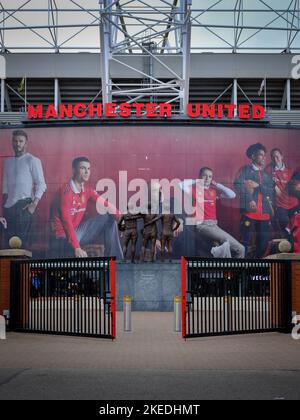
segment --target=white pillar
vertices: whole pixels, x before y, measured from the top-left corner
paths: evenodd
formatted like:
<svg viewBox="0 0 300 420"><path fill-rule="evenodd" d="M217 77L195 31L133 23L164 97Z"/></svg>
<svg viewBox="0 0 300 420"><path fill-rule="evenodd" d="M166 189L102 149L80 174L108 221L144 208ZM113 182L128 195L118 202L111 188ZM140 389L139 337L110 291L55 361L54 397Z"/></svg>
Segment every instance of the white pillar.
<svg viewBox="0 0 300 420"><path fill-rule="evenodd" d="M5 110L5 90L6 86L5 85L5 79L1 79L1 99L0 112L4 112Z"/></svg>
<svg viewBox="0 0 300 420"><path fill-rule="evenodd" d="M59 82L57 78L55 78L54 81L54 100L55 110L58 111L59 104L60 100L59 87Z"/></svg>
<svg viewBox="0 0 300 420"><path fill-rule="evenodd" d="M238 97L238 86L237 79L234 79L233 82L232 100L232 104L236 105L236 109L234 111L234 115L236 118L237 114Z"/></svg>
<svg viewBox="0 0 300 420"><path fill-rule="evenodd" d="M287 100L286 105L287 103L287 111L291 111L291 80L289 79L287 79L286 84L287 99L285 100Z"/></svg>

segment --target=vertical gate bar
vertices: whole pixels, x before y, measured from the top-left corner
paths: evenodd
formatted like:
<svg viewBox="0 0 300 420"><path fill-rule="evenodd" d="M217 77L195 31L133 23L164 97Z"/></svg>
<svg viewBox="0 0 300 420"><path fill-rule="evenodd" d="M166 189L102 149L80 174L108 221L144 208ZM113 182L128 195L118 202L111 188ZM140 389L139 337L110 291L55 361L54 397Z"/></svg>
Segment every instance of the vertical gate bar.
<svg viewBox="0 0 300 420"><path fill-rule="evenodd" d="M104 293L104 334L106 335L109 328L107 320L107 299L107 292L109 285L110 268L108 268L107 272L105 267L105 274Z"/></svg>
<svg viewBox="0 0 300 420"><path fill-rule="evenodd" d="M61 274L61 270L63 269L63 264L61 264L57 272L57 274L55 278L55 282L53 296L53 306L54 304L53 311L53 332L57 332L58 330L58 309L57 305L58 297L58 280Z"/></svg>
<svg viewBox="0 0 300 420"><path fill-rule="evenodd" d="M98 272L98 277L97 281L99 282L99 291L100 305L99 320L100 330L100 334L103 334L105 318L104 305L104 288L106 264L105 261L101 261Z"/></svg>
<svg viewBox="0 0 300 420"><path fill-rule="evenodd" d="M264 320L265 330L268 330L269 328L270 308L271 308L270 304L271 296L271 284L272 278L273 262L270 262L269 268L269 272L268 287L265 294L264 301Z"/></svg>
<svg viewBox="0 0 300 420"><path fill-rule="evenodd" d="M249 278L247 284L247 293L245 303L245 330L248 331L249 331L250 328L249 327L250 320L249 316L250 316L249 309L249 305L250 291L252 278L253 266L252 264L250 265L251 269L249 271Z"/></svg>
<svg viewBox="0 0 300 420"><path fill-rule="evenodd" d="M280 286L281 300L280 304L281 310L281 326L282 331L285 331L286 329L285 308L285 302L286 298L285 295L284 280L285 270L285 266L281 261L280 266L280 271L281 269L280 278Z"/></svg>
<svg viewBox="0 0 300 420"><path fill-rule="evenodd" d="M76 333L76 294L76 285L75 280L77 279L73 279L73 275L72 277L73 292L72 295L73 295L72 302L72 332L75 333ZM76 272L78 272L79 267L79 263L78 259L75 263Z"/></svg>
<svg viewBox="0 0 300 420"><path fill-rule="evenodd" d="M226 308L225 301L227 298L226 292L227 293L225 280L224 271L222 273L222 286L224 293L223 300L222 298L222 303L223 309L222 307L223 319L223 328L224 332L227 331L226 316L226 312L225 314Z"/></svg>
<svg viewBox="0 0 300 420"><path fill-rule="evenodd" d="M21 279L22 281L20 282L22 286L21 286L23 290L22 309L22 329L26 330L26 301L28 298L28 293L27 288L28 290L26 271L25 264L21 263L23 273L24 273Z"/></svg>
<svg viewBox="0 0 300 420"><path fill-rule="evenodd" d="M255 285L254 300L254 312L255 310L254 317L254 330L258 330L258 317L257 304L257 300L259 288L259 286L264 276L264 270L262 267L262 263L259 263L260 267L260 270L262 274L261 277L259 275L258 281Z"/></svg>
<svg viewBox="0 0 300 420"><path fill-rule="evenodd" d="M107 323L108 327L107 332L108 335L111 335L111 300L110 297L108 302L107 309ZM111 280L109 275L108 279L108 283L107 288L109 296L111 297Z"/></svg>
<svg viewBox="0 0 300 420"><path fill-rule="evenodd" d="M22 284L21 279L24 279L21 263L17 262L16 263L16 274L17 276L15 280L15 288L16 300L18 303L17 307L18 309L16 315L16 322L15 327L17 330L20 326L23 312L22 307L23 296L23 292L22 287L18 285L20 284L21 285Z"/></svg>
<svg viewBox="0 0 300 420"><path fill-rule="evenodd" d="M59 323L58 328L59 332L63 332L62 323L62 275L64 280L65 275L64 272L62 272L59 277L58 290L58 307L59 315L58 320L59 318Z"/></svg>
<svg viewBox="0 0 300 420"><path fill-rule="evenodd" d="M251 287L251 291L250 308L250 331L254 329L254 300L255 290L254 286L255 286L257 280L255 279L259 278L260 274L259 264L257 262L255 263L254 264L255 270L254 281L252 277ZM257 272L259 273L257 276Z"/></svg>
<svg viewBox="0 0 300 420"><path fill-rule="evenodd" d="M278 265L276 262L274 266L274 271L275 275L273 281L273 287L274 297L273 301L274 317L274 328L277 329L277 312L278 308L277 303L277 285L278 269Z"/></svg>
<svg viewBox="0 0 300 420"><path fill-rule="evenodd" d="M101 291L102 307L101 314L102 318L101 327L101 333L104 334L105 328L105 321L106 323L105 316L105 294L106 274L106 269L105 262L102 263L101 269L97 275L99 277L99 281L101 281Z"/></svg>
<svg viewBox="0 0 300 420"><path fill-rule="evenodd" d="M67 306L66 310L67 312L66 316L67 324L67 332L71 332L70 324L71 320L70 313L71 295L71 286L69 272L67 274L67 281L66 285L67 291Z"/></svg>
<svg viewBox="0 0 300 420"><path fill-rule="evenodd" d="M48 317L48 312L49 294L49 285L51 277L51 271L52 263L50 263L49 266L48 273L47 271L47 276L45 280L45 322L47 332L49 330Z"/></svg>
<svg viewBox="0 0 300 420"><path fill-rule="evenodd" d="M91 297L91 329L93 335L94 333L94 316L95 318L94 309L94 296L95 292L94 289ZM97 282L97 279L96 280Z"/></svg>
<svg viewBox="0 0 300 420"><path fill-rule="evenodd" d="M96 310L95 325L96 333L98 334L99 313L99 302L101 302L100 299L99 293L100 281L101 267L101 263L98 264L100 264L99 269L99 278L95 283L95 296Z"/></svg>
<svg viewBox="0 0 300 420"><path fill-rule="evenodd" d="M186 259L183 257L181 257L181 281L182 301L182 337L186 339L186 272L187 268Z"/></svg>
<svg viewBox="0 0 300 420"><path fill-rule="evenodd" d="M279 301L280 307L280 329L283 330L284 326L284 320L283 301L283 290L282 286L283 268L283 264L281 263L279 263L280 271L280 276L278 282L279 291L280 295L280 303Z"/></svg>
<svg viewBox="0 0 300 420"><path fill-rule="evenodd" d="M279 275L278 276L278 327L280 331L282 329L283 321L282 301L282 280L281 282L282 276L282 263L280 262L278 266Z"/></svg>
<svg viewBox="0 0 300 420"><path fill-rule="evenodd" d="M217 276L215 275L214 281L213 285L215 286L211 288L211 292L212 306L212 331L214 334L215 330L215 309L214 305L215 301L215 287L217 278L216 278Z"/></svg>
<svg viewBox="0 0 300 420"><path fill-rule="evenodd" d="M43 295L44 297L44 292L46 272L47 266L43 268L42 275L42 280L40 283L40 297L42 309L42 329L45 330L45 309L44 300Z"/></svg>
<svg viewBox="0 0 300 420"><path fill-rule="evenodd" d="M40 300L37 295L36 299L37 303L37 323L38 331L42 330L41 329L41 315ZM39 278L40 264L38 264L38 280Z"/></svg>
<svg viewBox="0 0 300 420"><path fill-rule="evenodd" d="M190 311L191 316L192 334L196 334L195 327L195 299L197 295L197 292L193 289L192 291L190 304L191 312ZM192 277L190 274L188 277L188 285L187 289L190 290L191 290L191 285Z"/></svg>
<svg viewBox="0 0 300 420"><path fill-rule="evenodd" d="M240 306L240 296L241 292L240 291L241 277L240 277L242 272L241 267L241 263L239 262L238 266L237 277L237 281L236 288L237 286L236 293L237 296L236 296L238 320L238 330L241 331L241 320L240 315L241 317Z"/></svg>
<svg viewBox="0 0 300 420"><path fill-rule="evenodd" d="M207 333L207 277L209 276L210 272L210 271L206 266L205 276L203 284L204 304L204 333Z"/></svg>
<svg viewBox="0 0 300 420"><path fill-rule="evenodd" d="M110 273L110 268L107 273L106 271L106 267L104 267L104 289L103 293L104 299L103 298L104 304L104 309L103 316L104 314L103 332L105 336L107 332L107 313L106 309L107 301L106 303L107 295L107 280L108 282L107 276L109 279ZM92 302L92 307L93 305L93 300Z"/></svg>
<svg viewBox="0 0 300 420"><path fill-rule="evenodd" d="M281 322L280 319L281 312L280 311L280 291L279 286L280 272L280 268L281 264L279 263L278 262L278 267L277 284L277 329L280 329Z"/></svg>
<svg viewBox="0 0 300 420"><path fill-rule="evenodd" d="M31 294L31 290L30 263L23 263L23 265L25 269L25 284L26 292L24 306L25 327L27 330L31 328L30 327L28 320L29 316L29 305L31 302L31 298L30 300Z"/></svg>
<svg viewBox="0 0 300 420"><path fill-rule="evenodd" d="M24 264L20 263L20 270L22 274L21 276L18 280L18 287L22 289L22 293L21 308L21 316L19 320L19 328L26 330L26 326L25 319L26 321L25 314L25 302L27 298L27 292L26 275L26 271L24 268Z"/></svg>
<svg viewBox="0 0 300 420"><path fill-rule="evenodd" d="M219 327L220 333L224 328L224 326L222 326L222 300L224 289L223 291L222 274L219 270L218 277L218 287L219 291L218 308L219 315L218 317L219 323Z"/></svg>
<svg viewBox="0 0 300 420"><path fill-rule="evenodd" d="M89 277L89 271L91 263L91 261L88 261L85 268L84 274L82 278L81 289L81 334L84 335L85 335L85 314L86 316L85 307L85 302L86 284L87 280Z"/></svg>
<svg viewBox="0 0 300 420"><path fill-rule="evenodd" d="M241 304L242 316L241 320L242 324L242 329L244 332L245 328L245 319L244 321L245 316L245 312L244 308L245 306L244 297L246 293L247 284L248 280L249 272L249 267L247 262L246 267L244 273L242 277L241 294Z"/></svg>
<svg viewBox="0 0 300 420"><path fill-rule="evenodd" d="M275 280L274 287L274 301L275 319L275 327L277 330L278 326L278 295L277 291L278 277L278 263L276 263L275 268L275 277L274 282Z"/></svg>
<svg viewBox="0 0 300 420"><path fill-rule="evenodd" d="M81 261L81 269L79 272L79 276L77 290L77 317L78 321L77 326L77 330L78 334L81 334L82 328L81 329L82 313L82 309L81 294L82 282L82 278L84 274L86 265L86 260L84 259L82 260Z"/></svg>
<svg viewBox="0 0 300 420"><path fill-rule="evenodd" d="M92 294L92 289L94 281L94 279L97 280L95 275L95 271L93 268L92 275L92 279L90 283L89 281L88 290L88 294L87 315L87 330L88 334L90 334L91 316L90 312L91 310L90 303L90 299L93 293Z"/></svg>
<svg viewBox="0 0 300 420"><path fill-rule="evenodd" d="M65 273L63 279L63 281L61 281L61 287L60 285L61 295L61 330L64 334L65 332L65 301L66 287L66 283L67 273Z"/></svg>
<svg viewBox="0 0 300 420"><path fill-rule="evenodd" d="M238 285L237 286L237 281L238 275L237 277L238 272L237 269L237 265L235 262L234 266L233 275L233 282L232 301L232 308L234 320L234 331L237 332L239 331L238 326L238 317L237 306L237 302L236 298Z"/></svg>
<svg viewBox="0 0 300 420"><path fill-rule="evenodd" d="M280 280L281 290L281 327L285 332L287 323L285 308L285 302L287 302L286 290L284 286L285 270L285 264L283 263L281 263L281 276Z"/></svg>
<svg viewBox="0 0 300 420"><path fill-rule="evenodd" d="M23 266L20 262L18 265L18 271L20 275L16 280L16 293L19 293L19 290L21 290L21 295L19 301L19 312L17 322L17 326L18 330L20 328L25 329L24 320L24 305L23 303L25 299L25 292L26 290L24 286L25 284L25 271L23 274Z"/></svg>
<svg viewBox="0 0 300 420"><path fill-rule="evenodd" d="M196 320L197 330L197 334L201 333L200 332L199 323L199 302L200 296L199 298L199 293L197 290L196 295Z"/></svg>
<svg viewBox="0 0 300 420"><path fill-rule="evenodd" d="M113 339L116 338L116 261L112 258L110 261L110 268L111 274L110 278L111 300L111 324L112 322L111 334Z"/></svg>
<svg viewBox="0 0 300 420"><path fill-rule="evenodd" d="M258 290L258 327L261 332L263 330L263 326L261 320L262 311L261 310L261 306L263 294L263 289L266 281L266 277L268 276L265 275L264 278L263 282L260 282ZM266 274L267 270L265 268L265 273Z"/></svg>
<svg viewBox="0 0 300 420"><path fill-rule="evenodd" d="M41 274L39 274L38 279L39 283L38 292L38 298L39 314L39 330L42 330L42 309L40 296L41 284L41 278L40 280Z"/></svg>
<svg viewBox="0 0 300 420"><path fill-rule="evenodd" d="M213 332L211 330L211 287L212 277L214 274L214 272L211 272L209 277L208 290L208 331L209 333Z"/></svg>
<svg viewBox="0 0 300 420"><path fill-rule="evenodd" d="M50 327L49 331L52 332L53 330L53 291L55 284L55 278L57 274L57 266L59 263L60 262L56 262L54 268L54 272L53 270L54 275L53 275L49 291L50 296L49 305L50 309L49 313L50 321Z"/></svg>

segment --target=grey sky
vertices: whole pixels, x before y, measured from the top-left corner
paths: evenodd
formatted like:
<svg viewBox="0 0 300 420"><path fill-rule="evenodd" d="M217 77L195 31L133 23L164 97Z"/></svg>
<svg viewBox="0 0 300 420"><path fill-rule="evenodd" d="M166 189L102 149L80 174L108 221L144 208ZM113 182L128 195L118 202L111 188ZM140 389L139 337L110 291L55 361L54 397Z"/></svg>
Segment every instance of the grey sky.
<svg viewBox="0 0 300 420"><path fill-rule="evenodd" d="M290 4L300 9L299 0L243 0L244 9L258 9L262 12L244 12L240 25L260 27L269 24L270 27L286 29L289 21L297 28L299 28L299 11L295 14L279 12L280 16L270 9L286 10ZM192 32L192 47L194 52L196 47L201 51L221 52L220 48L228 47L234 43L234 29L193 27ZM13 51L27 51L29 47L42 47L49 51L50 45L53 41L48 29L37 29L35 34L27 29L5 30L5 36L4 40L5 46ZM279 48L275 52L279 52L288 46L288 35L286 31L277 31L271 30L258 32L254 29L244 29L239 38L240 51L247 51L246 48L271 48ZM82 51L88 50L96 52L99 47L99 28L96 26L85 29L69 41L70 37L80 30L80 28L64 28L58 30L58 44L69 49L61 51L75 51L78 47ZM233 10L240 0L221 0L212 10L223 10L223 12L206 12L197 18L197 23L205 25L233 25L235 17ZM1 22L5 18L5 27L20 27L24 25L47 25L49 21L49 16L47 12L20 12L11 17L7 18L7 14L1 13ZM59 13L58 23L66 25L73 24L89 24L100 15L94 11L95 18L87 12L74 12ZM58 8L68 8L79 11L81 7L99 9L98 0L55 0ZM217 3L219 0L193 0L192 9L206 9ZM24 9L47 9L49 0L31 0ZM23 5L27 0L2 0L3 9L16 9ZM300 38L298 34L292 45L292 50L300 49ZM162 4L160 0L144 0L144 2L153 5ZM140 28L137 27L128 27L128 31L132 34ZM193 12L193 18L201 12ZM225 12L224 8L232 11L229 13ZM136 6L138 2L131 2ZM122 4L126 0L120 0ZM170 4L173 0L167 0ZM172 34L169 40L173 40Z"/></svg>

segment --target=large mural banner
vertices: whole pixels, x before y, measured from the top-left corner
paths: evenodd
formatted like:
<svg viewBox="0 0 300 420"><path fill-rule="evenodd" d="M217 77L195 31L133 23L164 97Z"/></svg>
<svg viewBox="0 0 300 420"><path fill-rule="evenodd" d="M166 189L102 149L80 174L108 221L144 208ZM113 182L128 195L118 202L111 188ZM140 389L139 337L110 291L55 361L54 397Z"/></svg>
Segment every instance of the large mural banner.
<svg viewBox="0 0 300 420"><path fill-rule="evenodd" d="M45 258L99 256L115 256L119 261L126 256L134 261L179 258L183 255L188 256L239 258L262 258L271 253L279 242L288 239L295 252L300 252L300 217L299 213L300 179L300 143L298 130L230 127L160 126L126 125L122 126L52 127L45 128L1 129L0 134L0 179L2 188L0 216L0 232L1 248L8 248L10 237L17 236L22 240L22 247L32 251L35 258Z"/></svg>

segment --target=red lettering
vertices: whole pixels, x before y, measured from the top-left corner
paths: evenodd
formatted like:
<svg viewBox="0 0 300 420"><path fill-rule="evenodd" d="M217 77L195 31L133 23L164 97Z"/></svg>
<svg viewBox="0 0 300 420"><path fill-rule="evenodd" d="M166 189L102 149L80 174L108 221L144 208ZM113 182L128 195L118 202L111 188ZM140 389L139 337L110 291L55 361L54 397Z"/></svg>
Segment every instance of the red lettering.
<svg viewBox="0 0 300 420"><path fill-rule="evenodd" d="M263 119L265 116L265 108L263 106L259 105L253 105L252 110L252 118L255 119Z"/></svg>
<svg viewBox="0 0 300 420"><path fill-rule="evenodd" d="M217 113L218 118L223 118L224 115L223 110L223 106L222 104L218 104L217 107L218 110Z"/></svg>
<svg viewBox="0 0 300 420"><path fill-rule="evenodd" d="M73 108L72 104L66 104L68 105L60 104L59 107L59 117L62 118L66 117L68 118L72 118L73 114Z"/></svg>
<svg viewBox="0 0 300 420"><path fill-rule="evenodd" d="M163 103L164 104L160 104L159 107L160 117L168 117L168 118L172 117L172 106L171 104Z"/></svg>
<svg viewBox="0 0 300 420"><path fill-rule="evenodd" d="M146 105L146 117L151 118L155 117L154 118L158 116L157 109L156 111L157 104L155 103L149 103L147 104Z"/></svg>
<svg viewBox="0 0 300 420"><path fill-rule="evenodd" d="M53 118L57 118L57 114L54 104L50 104L49 106L48 104L47 110L44 117L46 119Z"/></svg>
<svg viewBox="0 0 300 420"><path fill-rule="evenodd" d="M120 117L130 117L131 113L131 111L130 104L125 102L126 103L121 103L120 106L120 111L119 113Z"/></svg>
<svg viewBox="0 0 300 420"><path fill-rule="evenodd" d="M234 112L237 107L236 105L232 104L225 104L224 107L228 112L227 114L227 118L232 119L234 118Z"/></svg>
<svg viewBox="0 0 300 420"><path fill-rule="evenodd" d="M250 106L248 105L240 105L238 109L238 117L241 119L250 119Z"/></svg>
<svg viewBox="0 0 300 420"><path fill-rule="evenodd" d="M88 108L89 113L89 117L93 118L96 112L97 117L102 117L102 103L99 103L95 105L91 103Z"/></svg>
<svg viewBox="0 0 300 420"><path fill-rule="evenodd" d="M74 106L74 116L78 117L76 118L81 118L87 116L86 105L82 103L79 103Z"/></svg>
<svg viewBox="0 0 300 420"><path fill-rule="evenodd" d="M215 105L213 105L203 104L203 109L202 114L204 118L208 118L207 117L211 118L215 118Z"/></svg>
<svg viewBox="0 0 300 420"><path fill-rule="evenodd" d="M117 104L115 103L106 103L105 106L105 116L109 118L115 118L117 116L116 111Z"/></svg>
<svg viewBox="0 0 300 420"><path fill-rule="evenodd" d="M132 105L136 110L136 117L138 118L142 116L142 110L144 109L145 105L144 103L133 103Z"/></svg>
<svg viewBox="0 0 300 420"><path fill-rule="evenodd" d="M191 103L189 103L187 107L187 115L192 118L196 118L200 116L200 104L198 103L195 104L195 110L193 110L193 104Z"/></svg>
<svg viewBox="0 0 300 420"><path fill-rule="evenodd" d="M27 110L27 115L28 119L42 119L43 117L43 105L41 104L39 104L35 106L31 105L28 105Z"/></svg>

